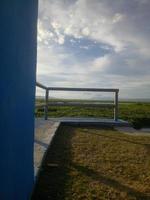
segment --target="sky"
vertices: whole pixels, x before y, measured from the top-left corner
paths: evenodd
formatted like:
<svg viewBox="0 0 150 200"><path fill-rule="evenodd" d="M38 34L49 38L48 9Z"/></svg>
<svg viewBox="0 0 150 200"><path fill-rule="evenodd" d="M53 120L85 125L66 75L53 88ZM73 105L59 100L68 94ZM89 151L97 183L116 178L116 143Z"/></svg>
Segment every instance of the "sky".
<svg viewBox="0 0 150 200"><path fill-rule="evenodd" d="M49 86L74 87L85 87L108 88L119 88L120 92L120 98L150 98L150 0L66 0L39 0L38 33L37 67L37 81ZM64 95L64 97L81 97L98 98L102 95L85 93L83 94L57 93L56 95ZM37 94L41 94L39 90Z"/></svg>

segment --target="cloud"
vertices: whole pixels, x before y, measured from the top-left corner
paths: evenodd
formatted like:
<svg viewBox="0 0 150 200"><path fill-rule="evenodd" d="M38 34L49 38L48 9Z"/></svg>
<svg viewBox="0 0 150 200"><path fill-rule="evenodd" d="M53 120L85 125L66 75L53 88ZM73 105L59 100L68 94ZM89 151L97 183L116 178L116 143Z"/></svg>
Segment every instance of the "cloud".
<svg viewBox="0 0 150 200"><path fill-rule="evenodd" d="M96 58L91 65L93 66L92 70L95 71L99 71L104 73L105 74L112 74L126 76L137 76L135 77L143 76L143 79L145 75L150 74L150 58L143 58L143 56L138 54L139 53L132 52L130 49L130 55L128 52L118 53L114 53L105 55L102 57Z"/></svg>
<svg viewBox="0 0 150 200"><path fill-rule="evenodd" d="M49 27L51 22L53 28L55 33L58 34L69 35L73 36L76 38L80 38L85 36L90 38L99 42L103 42L113 46L116 51L120 51L127 47L130 44L134 45L138 48L149 46L149 33L150 33L148 20L145 22L149 14L149 9L146 7L150 6L150 2L146 1L142 1L133 0L132 2L128 0L126 2L122 0L118 1L114 1L106 0L92 0L94 1L86 0L82 0L74 1L71 3L65 3L68 1L52 1L46 2L45 15L47 14L49 17ZM141 31L145 24L145 31Z"/></svg>
<svg viewBox="0 0 150 200"><path fill-rule="evenodd" d="M38 66L37 75L40 80L46 84L70 86L99 87L118 87L122 90L121 95L132 96L137 95L136 88L142 88L147 96L150 76L150 21L149 23L150 14L149 10L150 6L150 0L121 0L117 1L107 0L63 0L59 1L53 0L40 0L39 11L38 36ZM139 95L144 95L140 91ZM97 48L92 49L94 45ZM85 41L84 45L81 41ZM84 50L86 53L82 54Z"/></svg>

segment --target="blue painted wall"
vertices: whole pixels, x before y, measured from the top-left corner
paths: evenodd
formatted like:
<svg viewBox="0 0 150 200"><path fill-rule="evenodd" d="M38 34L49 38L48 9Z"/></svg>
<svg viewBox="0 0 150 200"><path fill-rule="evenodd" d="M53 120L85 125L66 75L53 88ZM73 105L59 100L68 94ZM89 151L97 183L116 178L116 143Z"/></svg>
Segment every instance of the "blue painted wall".
<svg viewBox="0 0 150 200"><path fill-rule="evenodd" d="M0 200L25 200L29 199L33 185L34 178L33 173L33 152L34 130L34 101L35 87L36 65L36 35L37 13L37 0L1 0L0 3Z"/></svg>

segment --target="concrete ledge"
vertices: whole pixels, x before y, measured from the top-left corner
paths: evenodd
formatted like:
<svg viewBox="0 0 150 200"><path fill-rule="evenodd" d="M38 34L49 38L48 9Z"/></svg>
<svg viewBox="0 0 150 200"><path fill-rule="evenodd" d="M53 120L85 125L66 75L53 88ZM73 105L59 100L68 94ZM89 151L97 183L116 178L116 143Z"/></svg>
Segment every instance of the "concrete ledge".
<svg viewBox="0 0 150 200"><path fill-rule="evenodd" d="M74 118L68 117L64 117L60 118L50 118L48 119L52 122L59 122L64 124L77 125L96 125L103 126L101 125L106 126L121 126L130 127L131 125L126 121L120 119L116 121L112 119L108 119L96 118L80 118L72 117Z"/></svg>
<svg viewBox="0 0 150 200"><path fill-rule="evenodd" d="M40 168L42 162L45 154L48 148L52 141L56 131L60 124L60 122L53 122L49 120L46 120L38 118L36 119L35 120L35 131L34 148L34 172L35 178L38 174L38 172Z"/></svg>

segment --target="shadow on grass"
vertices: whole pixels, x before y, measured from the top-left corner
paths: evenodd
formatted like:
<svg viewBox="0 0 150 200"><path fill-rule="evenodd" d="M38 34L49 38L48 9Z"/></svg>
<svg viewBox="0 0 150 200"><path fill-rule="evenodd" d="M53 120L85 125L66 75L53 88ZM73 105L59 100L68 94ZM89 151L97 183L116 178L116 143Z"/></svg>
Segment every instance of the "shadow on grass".
<svg viewBox="0 0 150 200"><path fill-rule="evenodd" d="M61 126L57 131L51 144L47 152L43 161L43 163L40 169L39 175L36 182L35 186L34 191L31 198L33 200L45 200L49 199L56 200L64 200L66 195L66 188L65 190L66 185L65 185L70 177L69 178L68 172L69 174L69 167L71 160L71 151L70 153L71 147L71 141L73 134L73 129L70 127Z"/></svg>
<svg viewBox="0 0 150 200"><path fill-rule="evenodd" d="M93 171L95 170L90 169L87 167L74 164L72 164L73 167L85 175L92 178L94 180L99 182L100 183L104 184L113 188L120 191L121 192L125 192L129 195L136 198L138 200L149 200L150 198L150 196L148 196L143 193L133 189L134 188L131 188L118 182L118 181L102 175L100 173Z"/></svg>
<svg viewBox="0 0 150 200"><path fill-rule="evenodd" d="M84 176L90 177L93 181L97 181L101 184L103 184L121 192L126 192L129 196L137 199L138 200L149 200L150 196L149 196L130 187L119 182L119 181L109 177L105 176L98 172L91 169L86 166L79 165L72 162L72 156L73 156L71 151L72 147L72 141L71 141L74 136L74 128L67 126L61 126L57 132L53 141L49 149L48 150L41 168L37 182L35 188L33 195L31 199L34 200L46 200L50 199L55 200L65 200L67 195L68 185L71 180L70 170L73 168ZM117 138L110 137L116 140ZM105 137L99 134L97 135Z"/></svg>

